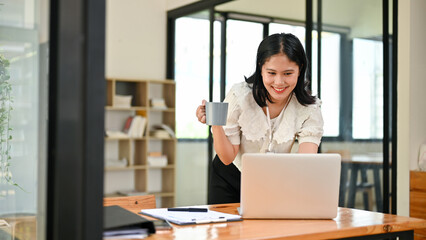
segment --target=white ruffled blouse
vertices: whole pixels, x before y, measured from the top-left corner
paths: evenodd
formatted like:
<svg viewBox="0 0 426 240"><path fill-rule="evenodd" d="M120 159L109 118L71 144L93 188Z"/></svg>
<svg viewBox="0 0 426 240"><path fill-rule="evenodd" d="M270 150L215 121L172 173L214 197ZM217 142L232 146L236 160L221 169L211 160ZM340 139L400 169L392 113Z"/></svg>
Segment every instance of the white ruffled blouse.
<svg viewBox="0 0 426 240"><path fill-rule="evenodd" d="M252 94L252 90L247 82L242 82L234 85L228 93L224 101L229 103L228 108L228 116L226 126L223 127L226 134L230 142L234 145L240 145L239 153L233 163L239 170L241 166L240 156L244 153L262 153L267 151L270 143L270 128L265 114L260 106L258 106ZM304 106L298 102L296 96L292 96L286 108L282 111L278 117L271 119L272 132L272 136L271 150L276 153L289 153L297 137L299 144L305 142L310 142L319 145L323 134L323 120L321 112L321 101L318 99L316 103L310 105Z"/></svg>

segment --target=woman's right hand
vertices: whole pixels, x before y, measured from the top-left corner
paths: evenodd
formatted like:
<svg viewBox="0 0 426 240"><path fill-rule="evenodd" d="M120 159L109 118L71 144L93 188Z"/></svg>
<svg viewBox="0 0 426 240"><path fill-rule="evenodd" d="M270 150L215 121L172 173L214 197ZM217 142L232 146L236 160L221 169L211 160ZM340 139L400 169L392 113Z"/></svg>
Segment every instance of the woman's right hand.
<svg viewBox="0 0 426 240"><path fill-rule="evenodd" d="M206 122L206 112L205 108L206 100L202 100L202 104L198 106L198 107L196 111L196 115L198 119L198 121L205 124Z"/></svg>

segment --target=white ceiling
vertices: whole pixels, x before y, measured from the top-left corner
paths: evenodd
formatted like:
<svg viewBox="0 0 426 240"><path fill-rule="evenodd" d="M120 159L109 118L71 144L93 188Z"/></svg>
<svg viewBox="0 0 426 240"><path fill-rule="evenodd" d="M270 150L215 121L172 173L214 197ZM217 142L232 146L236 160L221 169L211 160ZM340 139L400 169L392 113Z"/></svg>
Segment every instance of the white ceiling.
<svg viewBox="0 0 426 240"><path fill-rule="evenodd" d="M382 35L382 0L323 0L323 17L323 23L336 26L346 27L351 29L351 35L359 37L374 37ZM215 8L220 11L231 11L287 19L291 19L301 21L305 21L305 1L301 0L236 0L220 5ZM314 13L316 13L316 7L314 4ZM315 22L316 16L313 17Z"/></svg>

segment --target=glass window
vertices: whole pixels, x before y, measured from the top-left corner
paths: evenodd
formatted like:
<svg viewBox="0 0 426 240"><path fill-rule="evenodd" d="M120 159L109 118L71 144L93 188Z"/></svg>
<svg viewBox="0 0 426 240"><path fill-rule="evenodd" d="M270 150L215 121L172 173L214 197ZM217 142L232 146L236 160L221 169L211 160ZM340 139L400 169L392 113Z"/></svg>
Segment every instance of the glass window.
<svg viewBox="0 0 426 240"><path fill-rule="evenodd" d="M321 57L321 98L322 104L321 108L324 121L324 137L335 137L339 136L340 116L340 67L340 54L341 49L340 46L340 34L328 32L322 32L321 45L322 54ZM318 47L317 43L318 39L318 35L317 31L313 31L312 58L312 93L317 96L318 92L318 78L317 74L318 70Z"/></svg>
<svg viewBox="0 0 426 240"><path fill-rule="evenodd" d="M374 0L362 3L358 1L345 1L345 4L336 4L338 1L324 0L321 7L324 31L322 35L321 97L323 101L323 111L330 102L325 99L339 88L341 92L339 97L341 105L334 105L340 108L340 120L338 125L340 129L339 138L331 139L326 139L321 143L322 151L338 153L342 155L342 167L341 178L343 186L350 186L340 193L339 206L377 211L383 211L383 199L382 187L383 173L388 170L382 169L383 153L384 147L382 141L376 141L381 136L383 116L381 112L383 105L382 59L383 59L382 45L378 42L365 39L382 39L382 1ZM356 187L360 184L370 186L371 192L367 194ZM333 73L342 76L337 85L329 82L333 77ZM329 29L339 33L340 37L327 34ZM330 121L329 115L324 114L325 122ZM362 139L374 139L374 141L357 141ZM361 14L363 18L358 18ZM335 51L339 48L339 52Z"/></svg>
<svg viewBox="0 0 426 240"><path fill-rule="evenodd" d="M269 35L271 35L275 33L291 33L297 37L298 37L304 47L305 47L305 27L286 24L275 23L271 23L270 25L269 23Z"/></svg>
<svg viewBox="0 0 426 240"><path fill-rule="evenodd" d="M0 227L0 239L42 239L44 235L44 220L46 188L46 156L47 77L48 23L46 19L48 15L47 4L42 4L37 0L31 1L7 1L0 4L0 152L0 218L9 222L10 227Z"/></svg>
<svg viewBox="0 0 426 240"><path fill-rule="evenodd" d="M263 24L237 20L227 20L227 45L226 68L226 94L234 84L245 81L244 76L247 77L251 76L255 71L256 55L258 46L263 39Z"/></svg>
<svg viewBox="0 0 426 240"><path fill-rule="evenodd" d="M379 41L355 38L353 41L353 118L352 122L353 126L353 137L356 139L381 139L383 136L383 43Z"/></svg>
<svg viewBox="0 0 426 240"><path fill-rule="evenodd" d="M322 54L321 83L321 90L322 110L324 121L324 137L334 137L339 136L340 108L340 34L328 32L322 32ZM305 27L276 23L271 23L269 26L269 34L285 32L286 33L291 33L298 37L304 47L305 45ZM318 58L317 41L318 40L317 31L313 31L312 48L312 73L317 73L318 69L317 56ZM312 93L318 96L318 78L316 74L311 74Z"/></svg>
<svg viewBox="0 0 426 240"><path fill-rule="evenodd" d="M200 18L188 17L184 17L176 19L176 35L175 70L176 92L176 130L177 138L199 138L204 139L208 137L208 131L206 125L198 124L195 114L196 109L203 99L208 101L209 97L209 20Z"/></svg>

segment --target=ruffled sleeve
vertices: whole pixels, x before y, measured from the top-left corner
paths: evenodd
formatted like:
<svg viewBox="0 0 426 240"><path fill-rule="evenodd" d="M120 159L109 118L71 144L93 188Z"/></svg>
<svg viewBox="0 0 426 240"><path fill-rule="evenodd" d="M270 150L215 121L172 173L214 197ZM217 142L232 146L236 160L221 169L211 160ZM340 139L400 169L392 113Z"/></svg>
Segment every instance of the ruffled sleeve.
<svg viewBox="0 0 426 240"><path fill-rule="evenodd" d="M238 145L240 144L241 132L240 127L238 122L240 114L241 114L241 107L239 103L239 99L241 84L235 84L230 90L226 96L224 100L224 102L228 102L228 113L226 126L223 127L225 133L232 145Z"/></svg>
<svg viewBox="0 0 426 240"><path fill-rule="evenodd" d="M268 128L266 117L262 110L255 101L252 95L252 90L249 84L245 82L234 84L224 101L229 103L228 110L228 116L227 125L224 127L225 133L230 141L234 145L241 145L241 139L244 138L250 141L262 141L265 139Z"/></svg>
<svg viewBox="0 0 426 240"><path fill-rule="evenodd" d="M309 106L305 108L306 116L304 119L300 119L301 121L300 123L301 125L297 133L298 143L310 142L319 145L321 141L323 134L323 126L324 124L321 111L321 101L318 99L316 103Z"/></svg>

